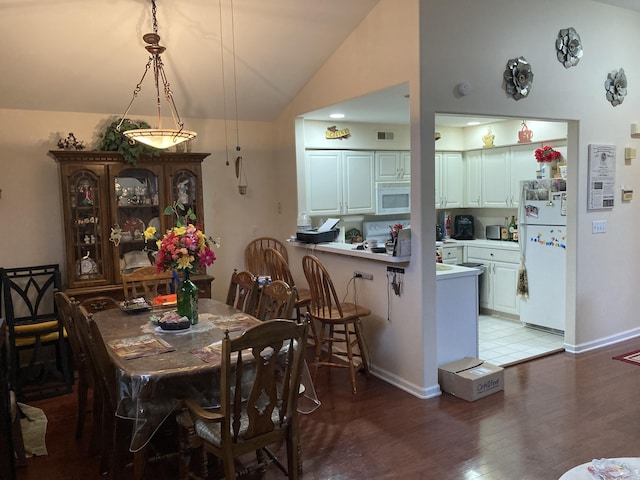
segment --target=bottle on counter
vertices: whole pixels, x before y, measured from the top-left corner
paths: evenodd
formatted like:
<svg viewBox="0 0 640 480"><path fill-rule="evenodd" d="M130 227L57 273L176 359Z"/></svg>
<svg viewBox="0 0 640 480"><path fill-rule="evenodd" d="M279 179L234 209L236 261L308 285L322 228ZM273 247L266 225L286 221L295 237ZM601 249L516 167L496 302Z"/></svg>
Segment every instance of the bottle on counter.
<svg viewBox="0 0 640 480"><path fill-rule="evenodd" d="M515 216L512 216L509 225L509 240L513 241L514 239L514 231L518 230L517 229L517 225L515 220Z"/></svg>
<svg viewBox="0 0 640 480"><path fill-rule="evenodd" d="M513 234L513 238L511 239L515 242L518 242L519 238L518 227L518 221L516 217L515 222L515 228Z"/></svg>
<svg viewBox="0 0 640 480"><path fill-rule="evenodd" d="M446 218L445 229L446 232L445 235L446 238L451 238L451 218L449 214Z"/></svg>
<svg viewBox="0 0 640 480"><path fill-rule="evenodd" d="M298 216L297 221L297 231L307 231L312 229L311 219L309 215L305 212L303 212Z"/></svg>

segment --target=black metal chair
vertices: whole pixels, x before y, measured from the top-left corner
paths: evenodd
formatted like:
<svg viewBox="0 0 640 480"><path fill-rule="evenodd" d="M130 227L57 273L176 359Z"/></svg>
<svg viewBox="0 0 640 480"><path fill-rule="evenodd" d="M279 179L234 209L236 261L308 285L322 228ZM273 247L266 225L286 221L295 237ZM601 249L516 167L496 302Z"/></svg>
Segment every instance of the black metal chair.
<svg viewBox="0 0 640 480"><path fill-rule="evenodd" d="M58 264L38 266L0 269L0 278L2 286L2 298L0 315L5 317L9 333L10 369L10 384L15 391L19 401L24 402L50 397L71 392L73 385L73 365L65 329L59 317L54 299L54 291L61 289L61 278Z"/></svg>

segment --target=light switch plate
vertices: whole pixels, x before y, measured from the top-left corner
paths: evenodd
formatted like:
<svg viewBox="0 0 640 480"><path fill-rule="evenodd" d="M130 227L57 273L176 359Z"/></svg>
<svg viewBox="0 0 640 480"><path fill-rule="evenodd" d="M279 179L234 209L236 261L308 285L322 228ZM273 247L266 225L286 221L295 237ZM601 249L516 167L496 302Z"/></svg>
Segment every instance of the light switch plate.
<svg viewBox="0 0 640 480"><path fill-rule="evenodd" d="M598 221L592 221L592 234L605 233L606 231L606 220L602 220Z"/></svg>

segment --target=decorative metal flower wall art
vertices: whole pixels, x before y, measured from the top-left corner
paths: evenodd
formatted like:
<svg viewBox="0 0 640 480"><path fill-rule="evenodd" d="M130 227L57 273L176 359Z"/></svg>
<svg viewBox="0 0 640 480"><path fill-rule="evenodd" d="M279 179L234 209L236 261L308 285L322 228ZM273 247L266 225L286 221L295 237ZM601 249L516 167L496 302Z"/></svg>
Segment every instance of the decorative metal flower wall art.
<svg viewBox="0 0 640 480"><path fill-rule="evenodd" d="M618 70L611 71L608 75L604 85L606 92L606 99L614 106L622 104L627 93L627 79L622 67Z"/></svg>
<svg viewBox="0 0 640 480"><path fill-rule="evenodd" d="M556 42L557 56L558 60L563 64L566 69L577 65L582 57L583 53L580 36L573 27L560 30Z"/></svg>
<svg viewBox="0 0 640 480"><path fill-rule="evenodd" d="M511 59L507 62L506 68L504 72L505 88L506 91L513 99L518 100L527 96L531 90L533 79L533 73L530 65L524 57L520 56L519 58Z"/></svg>

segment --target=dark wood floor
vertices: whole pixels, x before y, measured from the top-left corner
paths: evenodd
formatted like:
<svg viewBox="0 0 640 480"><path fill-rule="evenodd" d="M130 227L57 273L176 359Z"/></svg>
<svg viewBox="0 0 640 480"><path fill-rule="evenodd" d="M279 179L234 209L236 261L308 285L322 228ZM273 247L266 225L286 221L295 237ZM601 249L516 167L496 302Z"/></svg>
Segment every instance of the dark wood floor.
<svg viewBox="0 0 640 480"><path fill-rule="evenodd" d="M304 478L310 480L343 479L408 479L557 480L567 469L595 458L640 456L640 367L614 360L612 356L640 348L640 338L579 355L562 353L506 368L505 391L470 403L446 394L434 399L420 400L372 376L359 378L359 393L352 396L346 370L332 371L330 376L322 370L316 380L317 393L323 404L317 411L301 417L301 439L303 443ZM28 459L27 466L19 469L19 480L99 479L97 458L87 458L85 441L76 441L73 434L75 425L73 394L32 403L44 410L48 418L47 445L49 456ZM163 465L149 465L147 477L157 480L175 479L175 461L167 460ZM286 478L272 465L267 475L268 479ZM278 456L285 458L282 447Z"/></svg>

